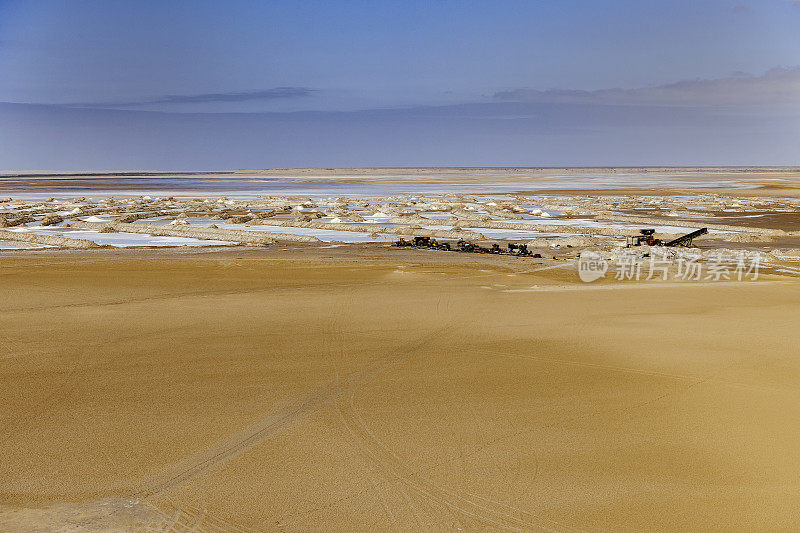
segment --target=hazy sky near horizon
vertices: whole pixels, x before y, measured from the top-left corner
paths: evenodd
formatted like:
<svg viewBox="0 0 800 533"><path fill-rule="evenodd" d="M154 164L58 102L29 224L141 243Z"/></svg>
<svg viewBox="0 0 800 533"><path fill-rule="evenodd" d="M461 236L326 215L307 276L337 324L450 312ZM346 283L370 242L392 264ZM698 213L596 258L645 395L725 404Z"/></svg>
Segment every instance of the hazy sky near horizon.
<svg viewBox="0 0 800 533"><path fill-rule="evenodd" d="M190 137L196 150L213 150L195 159L205 167L221 168L287 166L467 164L800 164L800 0L570 0L242 1L0 0L0 169L35 169L197 168L184 141ZM129 147L122 158L117 150L95 150L112 142L114 134ZM231 149L246 129L248 150ZM154 138L163 150L157 158L151 151ZM426 142L419 146L400 135L416 136ZM337 145L337 129L349 132Z"/></svg>

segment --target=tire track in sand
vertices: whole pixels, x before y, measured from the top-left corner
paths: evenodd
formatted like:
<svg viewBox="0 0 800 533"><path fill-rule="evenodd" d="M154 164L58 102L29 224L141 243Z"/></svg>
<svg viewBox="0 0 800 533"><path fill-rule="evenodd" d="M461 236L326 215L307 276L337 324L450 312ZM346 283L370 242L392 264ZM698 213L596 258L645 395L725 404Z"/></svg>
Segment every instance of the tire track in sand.
<svg viewBox="0 0 800 533"><path fill-rule="evenodd" d="M406 490L421 498L424 503L447 509L453 513L456 522L478 523L481 528L492 528L515 531L575 531L575 529L556 522L550 521L502 503L473 494L455 491L436 485L405 465L399 457L383 445L358 414L353 403L358 384L380 372L381 367L357 383L353 382L348 384L338 397L337 408L340 418L345 425L358 448L382 471L388 483L392 484L396 483L400 486L399 490ZM406 524L405 529L414 528L414 524Z"/></svg>
<svg viewBox="0 0 800 533"><path fill-rule="evenodd" d="M270 412L244 429L195 455L188 457L169 466L143 483L136 483L140 488L133 494L134 498L148 498L169 489L183 484L262 442L292 423L309 414L321 406L334 401L346 388L355 384L378 372L383 368L408 356L426 344L431 339L442 334L450 326L446 326L433 332L396 353L382 358L364 368L345 377L335 379L305 395L300 397L283 407Z"/></svg>

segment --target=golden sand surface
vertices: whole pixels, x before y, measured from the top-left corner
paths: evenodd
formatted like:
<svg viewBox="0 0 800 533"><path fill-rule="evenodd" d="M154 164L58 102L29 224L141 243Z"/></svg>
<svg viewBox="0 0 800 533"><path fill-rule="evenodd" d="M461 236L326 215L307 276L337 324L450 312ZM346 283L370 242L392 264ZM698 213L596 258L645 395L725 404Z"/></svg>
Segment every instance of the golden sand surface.
<svg viewBox="0 0 800 533"><path fill-rule="evenodd" d="M710 283L606 282L586 285L557 261L440 253L369 245L331 248L140 251L96 250L5 254L0 262L0 459L0 531L170 531L651 530L795 530L800 522L800 327L800 281L769 275L755 281Z"/></svg>

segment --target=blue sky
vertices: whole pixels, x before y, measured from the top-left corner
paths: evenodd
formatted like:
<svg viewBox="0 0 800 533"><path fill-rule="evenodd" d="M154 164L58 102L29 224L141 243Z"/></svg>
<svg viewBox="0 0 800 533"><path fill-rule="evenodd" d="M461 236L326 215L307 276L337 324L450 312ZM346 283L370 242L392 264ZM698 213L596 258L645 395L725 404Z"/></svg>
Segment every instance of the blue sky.
<svg viewBox="0 0 800 533"><path fill-rule="evenodd" d="M360 165L733 164L800 164L800 2L789 0L600 0L504 1L238 1L0 0L0 169L180 168ZM110 144L114 136L140 151L97 153L96 146ZM160 131L138 140L126 125L151 121ZM148 143L155 135L176 157L154 156ZM216 145L230 149L191 158L190 137L197 151ZM262 143L236 138L236 120ZM710 132L728 140L724 145L711 139L697 147ZM336 139L336 127L348 130L347 144ZM246 143L250 151L229 148L233 141ZM401 134L428 139L421 147ZM298 143L286 144L278 124ZM54 130L66 132L66 138L51 138ZM767 136L749 144L755 131ZM432 123L440 137L430 138Z"/></svg>

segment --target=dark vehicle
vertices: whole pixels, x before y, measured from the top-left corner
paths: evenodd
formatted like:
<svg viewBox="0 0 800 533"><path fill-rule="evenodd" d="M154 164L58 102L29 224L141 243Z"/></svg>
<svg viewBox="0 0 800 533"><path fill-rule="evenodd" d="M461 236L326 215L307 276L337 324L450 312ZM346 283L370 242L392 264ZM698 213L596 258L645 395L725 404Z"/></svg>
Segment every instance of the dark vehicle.
<svg viewBox="0 0 800 533"><path fill-rule="evenodd" d="M480 251L478 247L472 243L463 240L459 240L456 245L459 252L473 252Z"/></svg>
<svg viewBox="0 0 800 533"><path fill-rule="evenodd" d="M655 229L640 229L640 235L627 238L627 246L639 246L643 245L654 246L658 246L662 244L661 240L654 237Z"/></svg>
<svg viewBox="0 0 800 533"><path fill-rule="evenodd" d="M531 252L528 249L526 244L508 243L508 253L512 255L526 256L530 256Z"/></svg>

